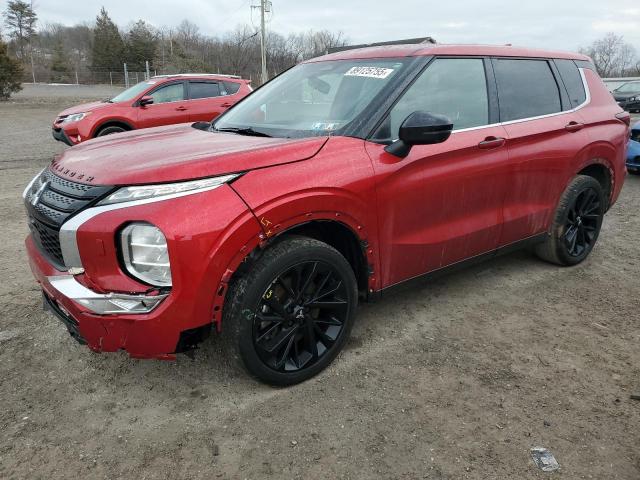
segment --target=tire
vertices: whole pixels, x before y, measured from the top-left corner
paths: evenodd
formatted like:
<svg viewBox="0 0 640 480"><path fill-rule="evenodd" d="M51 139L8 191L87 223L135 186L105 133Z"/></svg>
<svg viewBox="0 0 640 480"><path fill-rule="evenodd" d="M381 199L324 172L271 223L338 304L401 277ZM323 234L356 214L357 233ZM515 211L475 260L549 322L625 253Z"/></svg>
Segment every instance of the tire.
<svg viewBox="0 0 640 480"><path fill-rule="evenodd" d="M535 247L535 252L541 259L558 265L567 266L577 265L586 259L596 244L600 231L605 211L606 200L600 183L592 177L581 175L574 178L562 195L556 210L550 234L546 241Z"/></svg>
<svg viewBox="0 0 640 480"><path fill-rule="evenodd" d="M343 348L348 338L355 319L358 297L356 278L352 267L336 249L315 239L293 236L284 239L267 249L248 271L233 283L228 292L223 317L223 339L228 353L239 359L247 371L258 380L274 386L294 385L313 377L329 365Z"/></svg>
<svg viewBox="0 0 640 480"><path fill-rule="evenodd" d="M117 133L121 133L127 131L125 128L117 126L110 126L102 128L97 134L96 137L100 137L108 135Z"/></svg>

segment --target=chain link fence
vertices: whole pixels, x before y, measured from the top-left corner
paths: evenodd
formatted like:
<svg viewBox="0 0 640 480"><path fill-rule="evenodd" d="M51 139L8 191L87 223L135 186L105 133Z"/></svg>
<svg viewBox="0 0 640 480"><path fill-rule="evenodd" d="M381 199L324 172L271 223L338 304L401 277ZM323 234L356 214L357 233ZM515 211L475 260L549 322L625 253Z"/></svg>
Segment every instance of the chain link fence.
<svg viewBox="0 0 640 480"><path fill-rule="evenodd" d="M64 72L52 71L35 68L33 72L29 71L24 72L22 82L27 83L68 84L97 85L130 86L147 79L146 72L142 71L131 71L127 72L128 82L124 70L118 71L80 70L69 70ZM153 70L149 72L151 76L158 74Z"/></svg>

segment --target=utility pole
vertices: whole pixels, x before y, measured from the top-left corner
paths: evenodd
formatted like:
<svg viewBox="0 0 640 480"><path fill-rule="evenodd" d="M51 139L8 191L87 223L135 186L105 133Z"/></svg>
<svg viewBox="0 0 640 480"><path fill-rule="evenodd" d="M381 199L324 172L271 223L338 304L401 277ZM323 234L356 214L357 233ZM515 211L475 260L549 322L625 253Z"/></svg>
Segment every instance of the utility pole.
<svg viewBox="0 0 640 480"><path fill-rule="evenodd" d="M266 64L266 43L265 20L265 9L268 4L268 0L260 0L261 28L261 80L263 84L267 82L268 78Z"/></svg>

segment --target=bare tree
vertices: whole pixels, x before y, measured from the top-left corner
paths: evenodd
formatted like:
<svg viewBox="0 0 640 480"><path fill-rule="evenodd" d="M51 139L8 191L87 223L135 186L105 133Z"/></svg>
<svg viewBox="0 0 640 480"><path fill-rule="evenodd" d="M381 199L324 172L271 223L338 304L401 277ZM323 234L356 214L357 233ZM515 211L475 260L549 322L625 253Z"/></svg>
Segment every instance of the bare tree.
<svg viewBox="0 0 640 480"><path fill-rule="evenodd" d="M611 32L607 34L602 38L593 42L590 46L580 49L581 52L591 57L599 74L605 78L619 76L624 76L629 73L630 68L636 63L636 52L634 47L630 44L624 41L624 37Z"/></svg>

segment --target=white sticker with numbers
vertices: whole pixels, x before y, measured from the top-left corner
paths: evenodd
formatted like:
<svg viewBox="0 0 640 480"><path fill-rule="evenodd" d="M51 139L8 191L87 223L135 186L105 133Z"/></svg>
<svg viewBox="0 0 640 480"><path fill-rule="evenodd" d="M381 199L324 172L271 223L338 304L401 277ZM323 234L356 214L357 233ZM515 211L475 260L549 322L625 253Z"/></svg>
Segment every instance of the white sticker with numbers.
<svg viewBox="0 0 640 480"><path fill-rule="evenodd" d="M383 79L387 78L395 69L376 67L361 66L353 67L345 73L345 76L353 76L374 78Z"/></svg>

